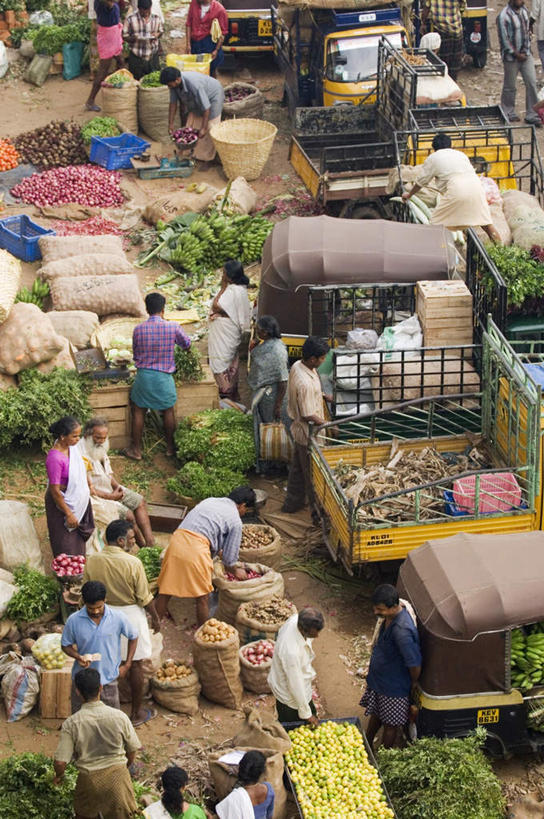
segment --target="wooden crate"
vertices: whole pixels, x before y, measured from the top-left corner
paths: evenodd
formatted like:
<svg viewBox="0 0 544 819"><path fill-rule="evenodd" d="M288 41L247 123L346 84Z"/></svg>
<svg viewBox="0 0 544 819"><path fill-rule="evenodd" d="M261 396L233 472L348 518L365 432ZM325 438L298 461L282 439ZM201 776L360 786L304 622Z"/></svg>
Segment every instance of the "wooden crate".
<svg viewBox="0 0 544 819"><path fill-rule="evenodd" d="M94 388L89 397L89 402L95 414L106 417L109 425L109 440L111 448L118 449L128 446L130 442L130 428L131 424L129 395L130 389L128 384L114 384L103 387Z"/></svg>
<svg viewBox="0 0 544 819"><path fill-rule="evenodd" d="M416 311L422 328L424 340L424 346L446 346L462 344L468 345L473 343L473 324L472 295L464 282L457 280L446 280L442 281L421 281L417 283L416 294Z"/></svg>
<svg viewBox="0 0 544 819"><path fill-rule="evenodd" d="M173 533L180 525L188 511L187 506L183 506L154 503L147 504L151 527L154 532L160 532Z"/></svg>
<svg viewBox="0 0 544 819"><path fill-rule="evenodd" d="M217 409L219 406L219 397L218 388L213 375L210 369L207 365L203 365L205 376L201 382L188 384L183 384L177 387L177 392L178 398L175 407L175 413L177 419L208 409Z"/></svg>
<svg viewBox="0 0 544 819"><path fill-rule="evenodd" d="M44 719L54 718L63 719L71 715L71 696L73 659L68 659L62 669L42 670L40 684L40 700L39 705L40 717Z"/></svg>

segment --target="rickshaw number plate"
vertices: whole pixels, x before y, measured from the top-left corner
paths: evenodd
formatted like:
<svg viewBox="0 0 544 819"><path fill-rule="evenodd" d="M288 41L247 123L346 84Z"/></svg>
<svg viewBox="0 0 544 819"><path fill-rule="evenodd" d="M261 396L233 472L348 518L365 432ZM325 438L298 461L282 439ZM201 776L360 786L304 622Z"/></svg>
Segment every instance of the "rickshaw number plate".
<svg viewBox="0 0 544 819"><path fill-rule="evenodd" d="M499 722L499 708L490 708L488 709L479 709L477 713L477 724L484 724L495 723Z"/></svg>
<svg viewBox="0 0 544 819"><path fill-rule="evenodd" d="M272 24L271 20L258 20L258 37L268 37L272 36Z"/></svg>

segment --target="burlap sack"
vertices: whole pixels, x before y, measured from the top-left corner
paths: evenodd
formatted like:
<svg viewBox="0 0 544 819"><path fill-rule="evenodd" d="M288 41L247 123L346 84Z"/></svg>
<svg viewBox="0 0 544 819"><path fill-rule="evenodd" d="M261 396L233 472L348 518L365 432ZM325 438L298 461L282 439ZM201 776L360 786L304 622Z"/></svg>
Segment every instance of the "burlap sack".
<svg viewBox="0 0 544 819"><path fill-rule="evenodd" d="M86 253L78 256L61 259L48 263L38 270L38 275L49 282L56 278L66 277L97 276L119 274L129 274L134 272L133 266L126 258L124 254Z"/></svg>
<svg viewBox="0 0 544 819"><path fill-rule="evenodd" d="M12 375L41 363L49 360L62 350L65 342L63 338L56 333L47 315L35 304L20 302L14 304L7 319L0 326L0 372Z"/></svg>
<svg viewBox="0 0 544 819"><path fill-rule="evenodd" d="M298 612L295 606L291 601L283 600L290 606L291 610L290 614L283 620L273 623L266 623L253 617L249 617L246 612L247 604L242 604L239 608L236 617L235 624L240 636L240 642L243 645L254 640L263 639L268 639L275 640L280 629L287 619Z"/></svg>
<svg viewBox="0 0 544 819"><path fill-rule="evenodd" d="M253 641L240 648L239 652L240 662L240 675L243 686L246 690L260 694L272 692L271 691L267 678L271 668L272 662L272 657L260 665L253 665L244 655L244 650L253 644L255 644L260 641Z"/></svg>
<svg viewBox="0 0 544 819"><path fill-rule="evenodd" d="M154 701L173 712L193 715L197 713L199 709L198 699L201 688L197 673L193 670L191 674L186 677L173 680L158 680L155 676L151 680L151 690Z"/></svg>
<svg viewBox="0 0 544 819"><path fill-rule="evenodd" d="M13 388L17 388L17 381L15 376L7 375L0 372L0 391L4 391Z"/></svg>
<svg viewBox="0 0 544 819"><path fill-rule="evenodd" d="M240 548L239 557L240 562L246 562L261 563L274 569L278 568L281 558L282 549L281 538L278 532L272 526L257 524L247 524L243 526L244 532L250 532L258 530L267 532L274 538L270 544L266 546L261 546L254 548Z"/></svg>
<svg viewBox="0 0 544 819"><path fill-rule="evenodd" d="M217 618L231 624L235 623L237 611L240 605L245 602L265 599L274 595L284 596L284 583L282 575L268 566L257 563L249 563L243 564L253 570L262 573L262 577L243 581L228 581L225 576L225 567L221 561L217 560L214 563L214 573L212 579L213 584L219 593L219 600Z"/></svg>
<svg viewBox="0 0 544 819"><path fill-rule="evenodd" d="M55 310L92 310L100 316L115 314L138 316L146 316L145 305L139 287L137 275L120 274L109 276L70 277L61 277L51 280L51 296L53 304Z"/></svg>
<svg viewBox="0 0 544 819"><path fill-rule="evenodd" d="M170 89L166 86L154 87L144 87L140 86L138 89L137 105L139 125L141 130L154 142L170 143L169 124L168 120L169 98Z"/></svg>
<svg viewBox="0 0 544 819"><path fill-rule="evenodd" d="M120 236L106 234L93 236L76 235L72 236L43 236L38 241L42 257L42 264L44 265L57 260L89 253L95 253L119 255L124 255L122 240Z"/></svg>
<svg viewBox="0 0 544 819"><path fill-rule="evenodd" d="M57 367L69 370L75 370L76 368L74 353L74 349L67 338L64 338L63 349L48 361L41 362L35 368L43 374L47 374Z"/></svg>
<svg viewBox="0 0 544 819"><path fill-rule="evenodd" d="M225 196L227 196L227 206L230 211L241 214L248 214L255 210L257 199L257 194L244 177L236 177L231 184L218 192L214 198L214 203L217 203L221 208Z"/></svg>
<svg viewBox="0 0 544 819"><path fill-rule="evenodd" d="M517 208L522 205L530 209L540 209L540 203L536 197L523 191L516 190L512 189L501 192L503 203L503 212L509 224L512 217Z"/></svg>
<svg viewBox="0 0 544 819"><path fill-rule="evenodd" d="M461 391L461 366L463 374L462 392L475 393L480 391L480 379L478 374L470 364L462 359L452 359L445 361L428 357L422 362L420 357L400 362L385 362L381 368L381 376L372 376L371 381L376 408L386 408L398 402L411 400L421 397L455 394Z"/></svg>
<svg viewBox="0 0 544 819"><path fill-rule="evenodd" d="M0 249L0 322L5 321L9 314L12 308L21 283L22 268L20 260L4 249Z"/></svg>
<svg viewBox="0 0 544 819"><path fill-rule="evenodd" d="M83 311L75 310L62 312L52 311L48 312L47 314L56 332L60 335L66 338L78 349L84 349L90 346L90 340L92 335L99 326L99 319L96 313L89 311Z"/></svg>
<svg viewBox="0 0 544 819"><path fill-rule="evenodd" d="M106 85L102 85L101 92L101 100L100 104L102 111L101 117L113 117L117 121L124 131L133 134L138 134L138 115L137 104L139 83L134 80L126 83L123 87L119 88L110 87Z"/></svg>
<svg viewBox="0 0 544 819"><path fill-rule="evenodd" d="M254 746L241 746L237 745L220 751L208 754L208 762L215 793L218 800L224 799L235 787L238 775L238 766L229 765L219 761L220 757L234 750L245 752L253 750L260 750L266 758L266 767L261 781L266 781L271 783L275 795L273 819L282 819L285 813L287 794L283 781L284 762L282 753L271 749L258 748Z"/></svg>
<svg viewBox="0 0 544 819"><path fill-rule="evenodd" d="M238 633L234 633L231 638L220 643L209 643L202 640L199 635L201 628L194 635L193 656L194 666L201 682L202 693L209 701L217 703L227 708L236 709L240 707L243 692L240 677L240 665L238 653L239 647L239 638Z"/></svg>
<svg viewBox="0 0 544 819"><path fill-rule="evenodd" d="M159 198L145 207L143 215L144 220L154 225L160 220L167 222L171 220L177 216L187 212L204 212L212 202L218 192L215 187L209 186L200 194L182 190L178 190Z"/></svg>
<svg viewBox="0 0 544 819"><path fill-rule="evenodd" d="M227 119L245 117L261 119L263 115L264 105L265 100L263 94L255 85L238 81L228 85L224 89L226 95L229 90L238 89L248 90L252 92L243 99L230 102L225 101L223 107L222 118Z"/></svg>
<svg viewBox="0 0 544 819"><path fill-rule="evenodd" d="M291 749L291 741L288 734L279 721L269 712L263 712L261 708L250 707L245 709L246 718L241 730L234 739L236 746L249 746L255 749L270 749L283 754Z"/></svg>

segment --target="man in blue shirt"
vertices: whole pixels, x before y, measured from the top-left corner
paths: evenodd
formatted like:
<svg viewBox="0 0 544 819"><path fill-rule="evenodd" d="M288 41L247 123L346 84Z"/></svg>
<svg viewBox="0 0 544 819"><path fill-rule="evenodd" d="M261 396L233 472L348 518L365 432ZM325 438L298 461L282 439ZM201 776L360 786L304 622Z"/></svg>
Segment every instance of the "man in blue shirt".
<svg viewBox="0 0 544 819"><path fill-rule="evenodd" d="M373 646L369 670L367 677L367 687L360 703L366 709L365 714L370 717L366 733L370 746L379 730L383 725L383 746L389 748L395 745L399 731L408 721L410 709L410 694L413 684L418 680L421 670L421 655L418 631L410 614L400 603L398 593L393 585L384 584L377 587L372 596L373 613L383 619Z"/></svg>
<svg viewBox="0 0 544 819"><path fill-rule="evenodd" d="M95 668L100 674L100 682L102 686L101 699L105 704L116 708L120 708L117 680L126 676L131 666L138 640L138 632L123 614L112 609L105 604L107 590L103 583L96 581L88 581L83 586L81 591L84 605L80 610L69 617L62 632L61 643L64 652L75 660L72 671L72 713L78 711L82 703L74 683L74 677L81 668ZM121 635L126 636L128 643L127 660L121 662Z"/></svg>

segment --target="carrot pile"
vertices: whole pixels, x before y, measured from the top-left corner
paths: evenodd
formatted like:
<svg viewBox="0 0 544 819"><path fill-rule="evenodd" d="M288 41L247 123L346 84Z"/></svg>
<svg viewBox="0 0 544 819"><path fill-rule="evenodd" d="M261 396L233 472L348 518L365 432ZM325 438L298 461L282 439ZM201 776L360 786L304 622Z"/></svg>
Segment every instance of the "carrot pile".
<svg viewBox="0 0 544 819"><path fill-rule="evenodd" d="M15 168L19 163L19 155L16 149L8 139L0 140L0 171L6 171Z"/></svg>

